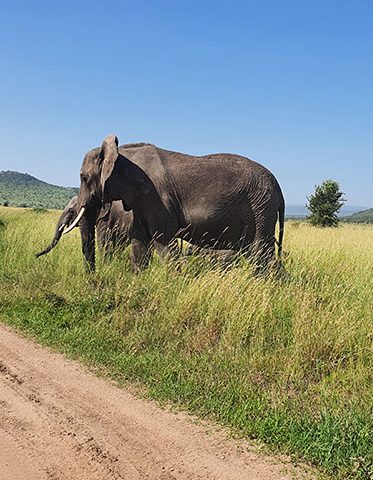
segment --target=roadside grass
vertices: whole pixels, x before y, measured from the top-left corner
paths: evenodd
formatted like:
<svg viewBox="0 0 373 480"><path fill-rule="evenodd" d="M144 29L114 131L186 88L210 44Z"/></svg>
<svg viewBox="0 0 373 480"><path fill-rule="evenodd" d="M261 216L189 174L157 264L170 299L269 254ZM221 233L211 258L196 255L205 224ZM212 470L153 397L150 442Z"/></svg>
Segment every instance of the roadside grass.
<svg viewBox="0 0 373 480"><path fill-rule="evenodd" d="M210 261L194 257L177 265L153 260L150 268L137 276L130 272L128 250L117 255L109 264L99 261L97 273L89 275L84 272L78 231L64 237L53 252L37 260L33 255L50 241L59 212L39 212L0 207L0 320L27 333L43 343L105 370L119 382L138 382L146 386L149 395L161 401L170 401L193 412L232 427L242 435L264 441L267 445L317 466L334 479L368 479L372 476L373 436L372 421L373 227L366 225L343 225L337 229L318 229L299 222L287 222L285 243L286 271L282 278L253 276L250 266L243 260L226 271L211 265Z"/></svg>

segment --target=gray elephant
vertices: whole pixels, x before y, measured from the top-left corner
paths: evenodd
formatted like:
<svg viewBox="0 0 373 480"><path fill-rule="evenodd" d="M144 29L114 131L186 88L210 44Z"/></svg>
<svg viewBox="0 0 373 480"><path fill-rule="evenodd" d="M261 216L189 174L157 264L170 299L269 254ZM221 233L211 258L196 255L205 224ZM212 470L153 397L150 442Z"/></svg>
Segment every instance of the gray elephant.
<svg viewBox="0 0 373 480"><path fill-rule="evenodd" d="M245 157L233 154L213 154L199 157L165 150L154 145L143 143L129 144L118 147L117 136L111 135L105 138L101 146L90 151L85 155L80 172L81 181L78 199L79 214L74 222L80 222L83 254L90 269L95 269L95 225L102 206L121 199L125 211L133 210L133 221L129 232L132 248L132 264L135 271L146 266L153 245L161 256L169 254L175 238L181 238L201 248L224 250L231 250L254 256L262 267L275 257L275 225L279 219L278 253L280 258L284 231L284 199L279 184L271 172L261 165Z"/></svg>
<svg viewBox="0 0 373 480"><path fill-rule="evenodd" d="M105 257L109 257L116 247L123 247L129 244L129 231L131 227L133 218L132 212L127 212L123 209L122 202L118 201L114 201L106 210L101 211L96 223L97 239L99 250ZM78 215L79 210L78 205L78 196L73 196L64 209L58 220L54 236L52 241L47 248L35 255L39 257L48 253L55 247L66 229L70 227ZM75 226L79 225L76 222Z"/></svg>

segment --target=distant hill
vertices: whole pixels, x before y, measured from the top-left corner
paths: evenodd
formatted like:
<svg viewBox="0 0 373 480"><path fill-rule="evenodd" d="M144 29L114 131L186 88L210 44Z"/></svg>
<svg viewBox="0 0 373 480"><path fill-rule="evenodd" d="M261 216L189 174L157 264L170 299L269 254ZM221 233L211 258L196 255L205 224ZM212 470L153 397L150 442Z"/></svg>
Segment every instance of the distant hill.
<svg viewBox="0 0 373 480"><path fill-rule="evenodd" d="M285 214L286 218L300 218L298 219L304 218L309 214L308 210L302 205L290 205L286 204Z"/></svg>
<svg viewBox="0 0 373 480"><path fill-rule="evenodd" d="M372 223L373 225L373 208L363 210L355 213L343 219L345 221L349 223Z"/></svg>
<svg viewBox="0 0 373 480"><path fill-rule="evenodd" d="M69 188L52 185L36 178L28 174L11 171L0 171L0 205L5 205L21 207L50 208L61 209L67 204L70 198L78 192L78 188Z"/></svg>
<svg viewBox="0 0 373 480"><path fill-rule="evenodd" d="M285 214L287 218L299 218L299 219L307 217L310 213L304 205L286 205L286 212ZM364 210L364 207L359 206L355 206L345 205L341 210L339 214L340 217L346 217Z"/></svg>

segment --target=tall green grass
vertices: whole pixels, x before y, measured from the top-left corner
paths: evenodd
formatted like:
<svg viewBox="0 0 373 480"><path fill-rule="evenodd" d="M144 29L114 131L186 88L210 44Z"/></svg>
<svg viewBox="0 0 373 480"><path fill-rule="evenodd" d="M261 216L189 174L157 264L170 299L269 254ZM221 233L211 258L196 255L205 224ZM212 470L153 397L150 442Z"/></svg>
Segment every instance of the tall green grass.
<svg viewBox="0 0 373 480"><path fill-rule="evenodd" d="M245 260L225 271L205 260L194 257L177 265L154 259L149 269L138 275L130 273L128 250L119 254L108 264L100 262L96 273L89 275L84 272L77 231L63 238L57 248L47 256L35 260L33 254L43 248L52 236L58 212L45 213L5 208L0 210L0 319L30 334L42 342L99 367L117 380L141 382L155 399L171 401L194 412L230 426L246 436L264 441L267 445L306 460L319 467L333 478L368 479L372 474L372 404L373 248L373 226L344 225L337 229L319 229L300 223L288 222L286 226L285 253L286 273L280 278L255 276Z"/></svg>

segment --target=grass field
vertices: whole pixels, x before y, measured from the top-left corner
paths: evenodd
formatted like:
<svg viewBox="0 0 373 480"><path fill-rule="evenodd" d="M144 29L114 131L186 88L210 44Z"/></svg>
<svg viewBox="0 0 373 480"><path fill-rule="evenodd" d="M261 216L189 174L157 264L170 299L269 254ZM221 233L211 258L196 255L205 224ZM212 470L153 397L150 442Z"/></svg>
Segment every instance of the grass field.
<svg viewBox="0 0 373 480"><path fill-rule="evenodd" d="M192 257L178 270L174 264L161 264L156 257L148 270L139 275L130 274L128 251L120 254L109 264L98 264L97 274L84 274L78 232L74 232L65 238L50 255L36 260L33 254L45 247L52 235L58 212L40 212L3 208L0 212L0 320L28 333L42 343L53 346L69 355L101 368L119 382L134 381L146 386L148 394L161 401L170 401L198 414L230 426L245 436L263 441L269 446L308 461L334 479L368 479L372 473L372 421L373 225L344 225L337 229L317 229L301 223L287 222L285 238L286 273L281 279L254 277L244 259L225 273L208 261Z"/></svg>

